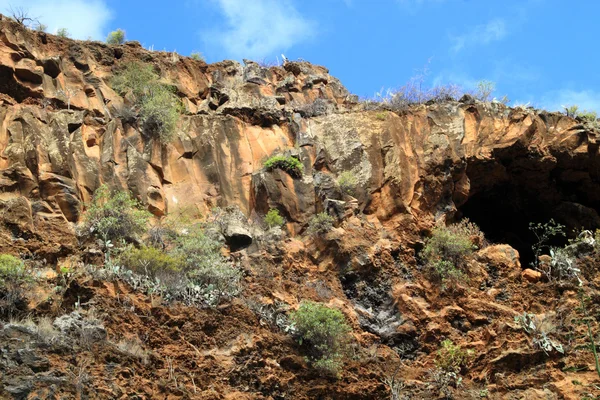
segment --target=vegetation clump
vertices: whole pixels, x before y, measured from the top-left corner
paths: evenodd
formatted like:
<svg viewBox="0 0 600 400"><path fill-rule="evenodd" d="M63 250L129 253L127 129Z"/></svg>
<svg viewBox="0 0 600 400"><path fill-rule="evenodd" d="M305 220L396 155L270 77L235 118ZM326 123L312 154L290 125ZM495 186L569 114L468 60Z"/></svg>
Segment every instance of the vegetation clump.
<svg viewBox="0 0 600 400"><path fill-rule="evenodd" d="M264 221L267 226L269 229L280 226L284 225L285 221L285 220L280 214L278 210L273 208L269 210L265 216Z"/></svg>
<svg viewBox="0 0 600 400"><path fill-rule="evenodd" d="M102 185L95 192L91 203L85 216L82 229L84 237L90 234L106 242L111 241L112 243L121 242L132 242L138 236L145 232L151 215L138 201L131 197L130 193L123 191L111 191L106 185Z"/></svg>
<svg viewBox="0 0 600 400"><path fill-rule="evenodd" d="M301 178L302 176L304 166L303 165L300 160L292 156L275 155L271 157L265 161L264 166L268 171L272 171L274 169L280 169L284 171L294 178Z"/></svg>
<svg viewBox="0 0 600 400"><path fill-rule="evenodd" d="M462 369L466 368L471 361L474 353L473 350L464 350L459 345L455 345L451 340L447 339L441 342L441 346L437 353L436 364L437 367L447 372L459 373Z"/></svg>
<svg viewBox="0 0 600 400"><path fill-rule="evenodd" d="M309 221L308 228L308 232L314 235L322 235L330 231L333 227L335 220L334 218L325 212L321 212L313 216Z"/></svg>
<svg viewBox="0 0 600 400"><path fill-rule="evenodd" d="M175 131L179 117L181 105L171 86L165 84L160 81L160 77L154 70L152 65L133 62L125 65L123 69L114 76L111 83L114 90L124 96L129 93L133 96L136 110L139 114L145 133L158 138L161 142L166 143L170 141Z"/></svg>
<svg viewBox="0 0 600 400"><path fill-rule="evenodd" d="M355 173L351 171L343 171L338 177L337 182L342 192L349 195L354 195L356 188L358 184L358 179Z"/></svg>
<svg viewBox="0 0 600 400"><path fill-rule="evenodd" d="M180 259L172 256L154 247L148 247L144 246L140 248L132 247L121 253L118 260L121 265L137 273L145 274L153 278L159 277L163 277L168 274L172 274L180 272L182 268L182 263Z"/></svg>
<svg viewBox="0 0 600 400"><path fill-rule="evenodd" d="M307 361L314 367L330 374L337 376L342 368L350 337L351 329L347 323L343 314L339 310L330 308L322 304L309 301L303 301L297 311L291 313L290 318L294 325L295 333L300 345L304 347L308 353Z"/></svg>
<svg viewBox="0 0 600 400"><path fill-rule="evenodd" d="M199 52L193 52L190 54L190 58L191 58L198 61L205 61L204 56Z"/></svg>
<svg viewBox="0 0 600 400"><path fill-rule="evenodd" d="M0 254L0 286L4 286L10 283L19 283L23 282L27 280L27 276L25 270L25 266L22 260L18 258L8 254Z"/></svg>
<svg viewBox="0 0 600 400"><path fill-rule="evenodd" d="M70 34L66 28L61 28L59 29L58 29L56 34L58 37L65 38L69 38L70 36Z"/></svg>
<svg viewBox="0 0 600 400"><path fill-rule="evenodd" d="M483 234L476 225L466 219L458 223L447 226L438 226L433 229L432 235L426 242L422 252L422 257L426 262L430 276L434 279L442 282L443 287L452 286L459 282L464 275L464 271L466 268L466 262L475 250L484 245L484 238Z"/></svg>
<svg viewBox="0 0 600 400"><path fill-rule="evenodd" d="M125 41L125 31L121 29L117 29L116 31L110 32L107 38L106 42L111 45L119 45L124 43Z"/></svg>

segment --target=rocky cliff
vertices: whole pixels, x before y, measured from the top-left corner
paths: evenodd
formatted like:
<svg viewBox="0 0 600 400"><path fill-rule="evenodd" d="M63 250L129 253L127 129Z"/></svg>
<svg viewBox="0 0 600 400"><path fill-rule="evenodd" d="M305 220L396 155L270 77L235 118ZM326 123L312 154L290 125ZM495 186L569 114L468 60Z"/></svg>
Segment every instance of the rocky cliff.
<svg viewBox="0 0 600 400"><path fill-rule="evenodd" d="M561 114L476 101L468 95L459 101L434 102L399 110L368 110L323 68L300 61L266 69L253 61L209 64L171 53L147 51L134 41L118 46L71 40L24 29L6 18L0 18L0 166L1 252L42 259L51 266L62 265L82 252L74 230L95 190L102 184L132 192L158 218L183 207L193 207L206 216L214 206L236 206L250 219L259 219L271 208L277 208L287 221L288 237L272 252L255 247L232 254L245 266L245 297L293 308L305 297L341 308L353 326L359 350L340 379L321 378L307 367L290 337L267 327L241 299L214 311L180 306L160 306L123 283L102 282L90 277L71 282L59 311L40 299L29 306L34 315L72 311L76 302L91 302L104 313L106 330L111 337L133 332L145 337L153 355L148 363L131 360L109 348L96 349L82 368L78 355L33 353L18 344L33 340L29 332L5 325L3 384L5 392L19 398L67 397L75 374L85 370L90 390L71 393L92 398L315 399L382 399L390 396L381 380L391 365L397 365L406 387L399 398L431 398L426 376L441 340L450 337L478 354L461 387L452 388L454 398L576 398L594 392L593 358L577 346L573 328L573 352L560 358L531 348L528 337L512 325L514 316L527 312L571 317L577 297L577 288L522 277L521 268L533 260L530 223L555 219L572 229L600 229L600 163L596 131L586 123ZM110 77L129 60L150 63L175 90L184 107L174 139L166 145L145 135L135 121L122 117L125 100L110 87ZM433 225L466 217L477 223L494 244L478 251L471 278L459 297L446 295L420 275L418 254ZM295 156L305 167L300 179L280 170L266 171L263 162L275 153ZM336 228L319 240L304 235L310 217L324 210L336 217ZM352 197L341 191L336 178L349 170L358 182Z"/></svg>

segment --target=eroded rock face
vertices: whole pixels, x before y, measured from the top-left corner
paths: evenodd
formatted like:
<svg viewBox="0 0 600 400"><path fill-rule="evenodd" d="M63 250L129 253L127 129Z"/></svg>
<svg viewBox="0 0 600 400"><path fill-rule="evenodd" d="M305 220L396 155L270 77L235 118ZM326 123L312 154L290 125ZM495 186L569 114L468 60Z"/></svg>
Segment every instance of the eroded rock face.
<svg viewBox="0 0 600 400"><path fill-rule="evenodd" d="M114 188L128 189L158 217L178 207L194 206L204 213L214 206L237 205L246 215L266 213L269 208L278 208L287 219L290 232L301 232L312 215L325 209L340 219L360 210L383 221L405 220L407 216L419 224L430 224L435 220L468 216L485 225L484 204L491 208L503 206L491 202L490 195L506 193L507 212L524 212L542 203L538 217L550 210L559 210L557 217L572 226L585 219L591 229L598 227L600 199L597 135L575 120L559 114L509 108L497 103L485 104L471 100L419 106L403 113L362 111L344 87L323 68L304 62L290 62L281 67L264 68L253 62L226 61L212 65L168 53L146 51L134 42L116 48L95 42L77 42L21 29L5 19L0 21L2 82L0 105L1 192L24 198L31 204L30 230L40 232L40 221L52 219L48 237L73 233L70 224L77 222L95 189L105 182ZM110 88L110 77L124 64L134 60L152 63L166 81L174 83L186 110L173 141L165 145L145 136L134 120L116 118L124 100ZM296 179L281 170L267 172L261 167L268 156L285 153L299 158L305 166L302 179ZM350 197L340 192L335 180L344 171L350 171L359 183Z"/></svg>

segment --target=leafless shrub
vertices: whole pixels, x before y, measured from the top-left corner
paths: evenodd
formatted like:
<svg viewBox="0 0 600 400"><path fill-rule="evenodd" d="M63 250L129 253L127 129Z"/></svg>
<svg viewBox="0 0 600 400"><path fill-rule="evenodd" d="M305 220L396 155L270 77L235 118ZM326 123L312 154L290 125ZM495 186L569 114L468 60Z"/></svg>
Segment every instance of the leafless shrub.
<svg viewBox="0 0 600 400"><path fill-rule="evenodd" d="M126 354L136 358L140 359L143 364L147 364L149 359L148 353L143 347L141 341L137 338L121 339L116 345L117 349Z"/></svg>
<svg viewBox="0 0 600 400"><path fill-rule="evenodd" d="M400 363L393 371L384 374L382 381L388 389L390 393L390 400L404 400L408 398L402 395L402 391L405 389L405 384L398 375L400 371L401 365Z"/></svg>
<svg viewBox="0 0 600 400"><path fill-rule="evenodd" d="M21 7L14 7L10 6L8 11L11 18L16 21L20 25L26 27L32 26L36 23L40 24L37 17L32 17L30 14L28 9Z"/></svg>
<svg viewBox="0 0 600 400"><path fill-rule="evenodd" d="M457 372L445 370L441 368L435 368L429 372L429 389L437 392L438 398L445 399L453 399L453 393L452 388L459 388L462 384L462 377Z"/></svg>

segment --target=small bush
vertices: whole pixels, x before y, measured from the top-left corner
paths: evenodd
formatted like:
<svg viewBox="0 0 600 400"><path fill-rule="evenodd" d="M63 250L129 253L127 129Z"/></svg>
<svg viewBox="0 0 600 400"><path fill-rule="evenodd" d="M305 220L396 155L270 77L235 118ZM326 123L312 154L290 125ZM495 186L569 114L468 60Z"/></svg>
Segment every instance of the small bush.
<svg viewBox="0 0 600 400"><path fill-rule="evenodd" d="M309 353L307 360L316 368L337 376L343 364L349 342L351 329L346 322L344 315L340 311L315 302L303 301L297 311L291 313L290 318L294 325L297 338L301 346L305 347Z"/></svg>
<svg viewBox="0 0 600 400"><path fill-rule="evenodd" d="M434 228L431 237L427 239L421 255L426 262L429 269L429 273L433 279L442 282L444 288L455 286L463 277L467 259L471 256L475 249L482 247L485 242L483 234L476 225L466 219L456 224L445 226L439 226Z"/></svg>
<svg viewBox="0 0 600 400"><path fill-rule="evenodd" d="M11 255L3 254L0 257L0 317L4 318L14 316L17 311L25 311L27 308L27 302L22 285L30 279L26 272L23 261Z"/></svg>
<svg viewBox="0 0 600 400"><path fill-rule="evenodd" d="M39 32L46 32L46 31L48 28L48 26L42 23L38 22L37 22L34 27L35 30Z"/></svg>
<svg viewBox="0 0 600 400"><path fill-rule="evenodd" d="M468 366L473 357L473 350L463 350L460 346L456 345L450 340L446 339L441 344L441 346L437 353L436 366L444 371L457 373Z"/></svg>
<svg viewBox="0 0 600 400"><path fill-rule="evenodd" d="M381 121L385 121L387 117L387 113L385 112L379 112L375 115L376 119L377 119Z"/></svg>
<svg viewBox="0 0 600 400"><path fill-rule="evenodd" d="M339 176L337 181L343 193L350 195L353 195L358 184L358 179L356 175L351 171L343 171Z"/></svg>
<svg viewBox="0 0 600 400"><path fill-rule="evenodd" d="M142 102L140 112L141 118L145 131L151 135L159 138L162 143L168 143L172 138L177 126L180 112L178 99L167 89L161 89L155 91Z"/></svg>
<svg viewBox="0 0 600 400"><path fill-rule="evenodd" d="M198 61L205 61L205 59L201 52L193 52L190 54L190 58L191 58Z"/></svg>
<svg viewBox="0 0 600 400"><path fill-rule="evenodd" d="M267 225L269 229L275 227L284 225L285 221L283 217L282 217L277 209L270 209L266 215L264 219L265 224Z"/></svg>
<svg viewBox="0 0 600 400"><path fill-rule="evenodd" d="M169 254L182 261L182 267L188 278L196 287L203 297L205 302L210 305L218 305L222 299L234 297L239 293L242 275L240 270L227 261L221 253L221 243L209 237L199 226L188 228L187 233L176 238L176 244Z"/></svg>
<svg viewBox="0 0 600 400"><path fill-rule="evenodd" d="M171 139L175 131L182 105L170 86L160 82L160 76L155 72L153 66L134 62L125 65L123 69L114 76L111 82L112 88L121 95L132 94L146 133L159 138L161 142L166 143Z"/></svg>
<svg viewBox="0 0 600 400"><path fill-rule="evenodd" d="M432 236L426 242L422 253L426 261L433 262L441 260L448 261L457 266L463 265L466 259L477 247L466 230L459 226L453 225L448 226L438 226L433 229Z"/></svg>
<svg viewBox="0 0 600 400"><path fill-rule="evenodd" d="M84 237L89 233L105 242L109 240L114 243L118 241L130 242L137 236L145 232L151 214L142 208L141 204L137 200L133 199L128 192L118 191L110 191L106 185L102 185L96 191L85 217L83 224Z"/></svg>
<svg viewBox="0 0 600 400"><path fill-rule="evenodd" d="M301 178L302 176L304 166L297 158L290 156L277 155L271 157L264 163L264 167L269 171L276 169L280 169L286 172L294 178Z"/></svg>
<svg viewBox="0 0 600 400"><path fill-rule="evenodd" d="M452 262L443 260L438 260L433 262L430 266L431 270L430 273L435 280L441 282L443 290L455 288L459 283L466 278L462 270L458 269Z"/></svg>
<svg viewBox="0 0 600 400"><path fill-rule="evenodd" d="M171 256L153 247L144 247L140 248L131 248L124 251L120 254L118 260L121 265L139 274L145 274L151 277L163 277L170 274L175 274L180 272L182 268L182 262L177 258Z"/></svg>
<svg viewBox="0 0 600 400"><path fill-rule="evenodd" d="M121 29L117 29L116 31L110 32L107 38L106 42L111 45L119 45L124 43L125 41L125 31Z"/></svg>
<svg viewBox="0 0 600 400"><path fill-rule="evenodd" d="M335 220L334 218L325 212L321 212L312 217L309 221L308 226L308 232L315 235L321 235L325 234L330 231L333 227Z"/></svg>
<svg viewBox="0 0 600 400"><path fill-rule="evenodd" d="M65 38L69 38L70 36L70 34L66 28L59 28L56 34L58 37Z"/></svg>
<svg viewBox="0 0 600 400"><path fill-rule="evenodd" d="M25 270L25 266L23 261L11 255L5 254L0 254L0 285L3 286L10 282L15 283L20 283L27 280L27 275Z"/></svg>

